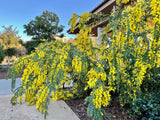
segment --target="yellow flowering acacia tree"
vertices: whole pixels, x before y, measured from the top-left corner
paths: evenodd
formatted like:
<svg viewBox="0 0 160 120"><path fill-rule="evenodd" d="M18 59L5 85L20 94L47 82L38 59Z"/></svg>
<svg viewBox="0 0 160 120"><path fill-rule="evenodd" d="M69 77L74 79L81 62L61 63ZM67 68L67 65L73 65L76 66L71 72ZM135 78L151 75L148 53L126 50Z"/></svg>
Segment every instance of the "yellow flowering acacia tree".
<svg viewBox="0 0 160 120"><path fill-rule="evenodd" d="M86 57L80 57L82 53L78 52L78 49L70 44L63 43L59 41L54 41L56 42L47 42L39 45L34 52L27 56L25 56L16 61L9 71L7 76L12 75L12 89L14 92L14 94L11 101L13 104L17 104L17 99L19 99L19 102L22 103L22 99L26 99L25 100L29 105L33 105L36 104L37 108L37 110L40 110L46 117L49 100L51 96L53 100L64 99L71 99L80 97L84 93L85 81L84 76L88 70L89 63ZM15 86L16 78L17 74L21 74L23 71L23 75L21 80L22 82L20 87L15 89L14 90ZM69 89L63 89L66 85ZM73 83L72 85L71 83L71 79Z"/></svg>
<svg viewBox="0 0 160 120"><path fill-rule="evenodd" d="M88 97L86 98L86 102L89 102L88 109L88 113L90 116L94 116L94 120L101 119L104 112L102 108L108 105L111 99L111 93L115 93L118 94L121 106L128 104L132 105L134 100L140 96L144 92L155 91L159 91L159 87L160 83L159 79L160 61L160 22L160 0L138 0L130 6L125 6L126 3L131 2L128 0L121 0L117 2L116 10L108 17L105 19L109 19L109 23L103 30L101 37L101 45L96 49L99 49L98 53L100 58L92 68L88 71L87 76L88 78L87 82L88 84L84 90L91 89L92 91ZM106 35L111 31L111 36ZM88 18L93 16L91 14ZM72 25L74 27L74 21ZM79 32L78 36L82 32Z"/></svg>
<svg viewBox="0 0 160 120"><path fill-rule="evenodd" d="M140 96L143 92L147 92L155 90L159 90L160 81L156 79L159 75L160 59L160 0L139 0L131 6L124 6L130 0L117 0L116 10L109 16L102 18L109 20L109 24L103 29L101 36L101 42L100 46L95 47L91 38L91 31L92 25L87 25L88 21L92 18L100 15L94 15L89 13L85 13L81 15L74 14L69 23L72 26L70 30L74 30L77 23L80 30L77 36L76 46L58 41L44 43L37 47L35 51L31 55L25 56L16 61L9 71L7 76L12 75L12 87L14 90L14 95L11 100L13 104L16 103L18 98L21 103L23 98L31 105L36 104L38 110L39 110L46 116L50 95L53 100L64 99L72 99L80 97L86 92L90 94L86 99L86 103L89 103L87 113L95 120L102 120L103 114L107 116L103 108L109 105L112 98L111 98L114 94L118 95L121 106L128 104L132 105L133 101ZM16 75L21 73L23 70L22 82L20 88L14 89L15 85L15 81ZM108 36L107 32L111 32L111 36ZM67 85L68 89L62 89ZM99 20L103 20L100 17ZM69 83L72 81L72 85Z"/></svg>

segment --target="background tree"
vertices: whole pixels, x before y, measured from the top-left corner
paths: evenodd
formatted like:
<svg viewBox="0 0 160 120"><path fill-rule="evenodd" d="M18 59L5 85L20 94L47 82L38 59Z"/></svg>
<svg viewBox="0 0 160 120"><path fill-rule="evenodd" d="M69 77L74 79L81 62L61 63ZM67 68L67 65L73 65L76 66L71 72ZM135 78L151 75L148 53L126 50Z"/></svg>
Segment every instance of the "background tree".
<svg viewBox="0 0 160 120"><path fill-rule="evenodd" d="M57 15L55 13L47 11L44 11L42 15L38 16L35 17L35 20L30 21L27 25L24 25L25 31L23 32L28 34L26 35L33 36L33 39L42 39L51 40L53 39L53 35L54 35L63 31L64 26L60 25L59 24L59 19Z"/></svg>
<svg viewBox="0 0 160 120"><path fill-rule="evenodd" d="M18 31L15 29L17 29L15 26L14 30L12 25L11 25L8 27L3 26L1 27L5 29L4 30L0 35L0 43L4 46L5 54L6 55L8 56L8 65L9 63L9 57L16 55L18 52L17 52L20 47L22 47L22 45L18 42L20 41L20 37L18 35Z"/></svg>
<svg viewBox="0 0 160 120"><path fill-rule="evenodd" d="M4 47L4 49L12 48L16 48L21 46L20 42L19 44L20 38L18 35L18 31L15 29L17 29L15 26L14 30L12 25L11 25L8 27L3 26L1 27L5 29L4 30L0 35L0 39L1 37L0 42Z"/></svg>
<svg viewBox="0 0 160 120"><path fill-rule="evenodd" d="M10 62L9 56L10 57L11 57L15 55L15 57L18 53L19 52L18 49L14 48L7 48L9 49L5 49L5 55L8 56L8 66Z"/></svg>
<svg viewBox="0 0 160 120"><path fill-rule="evenodd" d="M0 43L0 64L3 60L5 55L4 52L3 47Z"/></svg>
<svg viewBox="0 0 160 120"><path fill-rule="evenodd" d="M31 41L27 41L27 42L23 44L26 49L26 54L30 54L32 53L30 52L35 50L35 46L36 47L41 43L45 42L41 40L33 40Z"/></svg>
<svg viewBox="0 0 160 120"><path fill-rule="evenodd" d="M23 47L24 43L22 39L20 39L19 42Z"/></svg>

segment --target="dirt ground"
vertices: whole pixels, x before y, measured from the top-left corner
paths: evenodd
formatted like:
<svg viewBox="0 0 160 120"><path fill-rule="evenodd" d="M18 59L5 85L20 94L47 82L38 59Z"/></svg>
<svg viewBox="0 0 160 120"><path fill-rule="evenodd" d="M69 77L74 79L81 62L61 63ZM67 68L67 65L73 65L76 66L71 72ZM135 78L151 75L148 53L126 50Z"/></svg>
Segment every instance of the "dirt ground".
<svg viewBox="0 0 160 120"><path fill-rule="evenodd" d="M112 99L111 105L107 106L109 107L104 108L106 112L112 120L137 120L132 118L131 118L127 112L126 113L126 109L122 108L116 99ZM89 117L87 114L87 106L88 105L84 104L84 98L79 98L81 99L69 100L65 101L68 105L76 114L80 119L81 120L92 120L92 117ZM107 120L107 118L103 118L103 120Z"/></svg>
<svg viewBox="0 0 160 120"><path fill-rule="evenodd" d="M7 71L3 71L1 72L0 73L0 79L5 79L5 77L7 73Z"/></svg>
<svg viewBox="0 0 160 120"><path fill-rule="evenodd" d="M5 77L10 66L3 64L4 65L0 64L0 79L5 79Z"/></svg>
<svg viewBox="0 0 160 120"><path fill-rule="evenodd" d="M0 79L5 79L5 77L7 74L8 70L12 65L12 64L8 66L9 65L4 65L0 64ZM16 77L21 77L22 75L18 76ZM11 77L10 76L10 78L11 78Z"/></svg>

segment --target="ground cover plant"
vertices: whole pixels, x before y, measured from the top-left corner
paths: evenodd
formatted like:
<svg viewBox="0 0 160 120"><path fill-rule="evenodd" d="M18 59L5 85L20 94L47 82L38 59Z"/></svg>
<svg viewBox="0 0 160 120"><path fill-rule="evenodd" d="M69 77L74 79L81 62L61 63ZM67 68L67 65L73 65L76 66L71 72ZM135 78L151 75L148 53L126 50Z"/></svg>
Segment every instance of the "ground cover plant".
<svg viewBox="0 0 160 120"><path fill-rule="evenodd" d="M130 105L135 116L140 115L139 118L148 119L156 119L160 114L159 107L158 107L155 109L151 106L144 110L136 99L142 99L141 103L146 105L147 94L160 93L160 87L159 72L160 62L160 0L138 0L130 6L124 5L129 2L129 0L116 0L117 5L116 8L111 15L104 15L102 19L99 17L103 15L94 15L89 13L85 13L81 15L74 14L69 23L72 27L73 31L77 23L80 30L77 36L76 46L58 41L46 42L38 46L35 51L28 55L23 57L14 63L7 75L12 75L12 89L15 91L11 101L13 104L17 104L17 98L21 103L23 97L30 106L36 104L37 110L41 111L46 118L50 95L53 100L63 99L66 100L82 97L83 93L89 93L85 100L88 105L88 109L87 111L88 115L93 116L93 120L101 120L103 115L104 116L109 119L107 114L103 108L109 105L111 100L111 96L116 95L118 96L121 106ZM91 30L92 25L85 24L92 18L94 18L100 21L107 19L109 20L109 24L103 29L101 36L101 42L100 46L93 46ZM23 70L22 82L21 86L14 90L16 75L21 73ZM142 112L148 109L155 112L153 116L143 116ZM156 94L152 103L154 103L159 106L159 102L157 101L155 97L159 97L159 94ZM68 84L68 88L63 90L64 84ZM73 80L73 86L69 83ZM145 94L146 98L140 97ZM107 35L110 31L111 35Z"/></svg>

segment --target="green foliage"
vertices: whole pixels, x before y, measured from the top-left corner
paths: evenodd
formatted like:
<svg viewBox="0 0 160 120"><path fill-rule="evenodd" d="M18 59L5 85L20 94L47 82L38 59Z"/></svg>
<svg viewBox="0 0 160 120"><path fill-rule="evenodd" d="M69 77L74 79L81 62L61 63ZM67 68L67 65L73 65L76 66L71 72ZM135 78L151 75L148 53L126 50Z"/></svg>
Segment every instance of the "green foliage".
<svg viewBox="0 0 160 120"><path fill-rule="evenodd" d="M2 62L5 56L3 48L3 47L0 43L0 64Z"/></svg>
<svg viewBox="0 0 160 120"><path fill-rule="evenodd" d="M40 43L44 43L44 41L40 40L36 40L32 41L28 41L24 44L23 45L25 46L26 50L26 54L31 54L32 51L35 51L35 47L37 47Z"/></svg>
<svg viewBox="0 0 160 120"><path fill-rule="evenodd" d="M20 39L19 42L22 46L24 44L23 40Z"/></svg>
<svg viewBox="0 0 160 120"><path fill-rule="evenodd" d="M157 68L149 69L148 69L145 76L146 76L143 82L142 87L141 87L143 92L149 92L147 91L151 92L155 92L160 91L160 86L159 88L160 84L160 67Z"/></svg>
<svg viewBox="0 0 160 120"><path fill-rule="evenodd" d="M5 55L11 57L15 55L16 56L17 55L19 51L15 48L7 48L9 49L5 49Z"/></svg>
<svg viewBox="0 0 160 120"><path fill-rule="evenodd" d="M54 35L63 31L64 26L60 25L59 27L59 19L57 15L55 13L47 11L44 11L42 15L38 16L35 17L35 20L30 21L27 25L24 25L25 31L23 32L28 34L26 35L33 36L33 39L40 39L53 40L53 35Z"/></svg>
<svg viewBox="0 0 160 120"><path fill-rule="evenodd" d="M149 69L147 70L146 77L144 80L142 85L141 88L143 92L143 94L139 97L136 99L134 99L133 103L132 103L130 112L133 117L144 120L149 120L156 119L154 120L160 119L160 92L159 94L160 88L160 76L159 72L160 70L160 66L159 68Z"/></svg>
<svg viewBox="0 0 160 120"><path fill-rule="evenodd" d="M133 102L132 107L130 111L133 116L139 119L144 120L154 120L152 119L156 120L160 119L160 93L154 92L150 92L152 93L148 93L143 95L139 98L135 99Z"/></svg>

